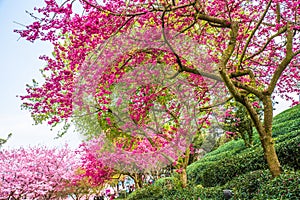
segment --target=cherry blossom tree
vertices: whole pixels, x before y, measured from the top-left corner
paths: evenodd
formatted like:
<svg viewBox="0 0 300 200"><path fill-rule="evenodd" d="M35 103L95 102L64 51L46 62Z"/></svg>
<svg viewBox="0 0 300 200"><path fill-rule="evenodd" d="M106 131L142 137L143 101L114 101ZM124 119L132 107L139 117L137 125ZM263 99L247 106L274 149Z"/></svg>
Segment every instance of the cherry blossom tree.
<svg viewBox="0 0 300 200"><path fill-rule="evenodd" d="M74 102L76 107L82 108L90 104L82 103L84 99L88 100L94 99L98 106L96 110L101 115L111 113L108 105L112 103L111 90L127 72L138 71L139 67L151 65L164 68L165 74L174 74L167 80L172 80L179 77L193 80L200 88L206 84L210 92L210 100L212 104L218 104L232 98L241 103L247 110L259 134L264 153L270 170L273 176L281 174L281 168L275 151L272 130L273 109L272 100L274 93L278 93L287 99L290 92L299 92L298 88L293 87L299 80L300 27L299 16L300 12L298 0L256 0L252 1L228 0L192 1L188 0L176 1L142 1L129 1L115 0L99 2L95 0L66 0L61 6L54 0L45 0L45 7L35 9L37 14L31 14L37 20L25 29L17 31L23 37L32 42L38 39L51 42L54 46L53 58L46 56L40 57L48 63L43 70L46 82L41 85L35 82L32 86L27 86L27 94L21 97L24 101L23 106L31 111L33 118L38 122L46 121L53 125L69 120L74 113ZM130 100L139 99L139 103L133 104L129 111L130 117L136 124L143 124L152 102L153 93L139 91L135 94L142 94L148 98L136 97ZM255 95L262 103L263 119L259 119L259 115L251 99ZM76 13L72 7L83 9L83 14ZM202 103L204 108L212 107ZM176 100L184 100L177 95ZM182 114L188 119L192 116ZM109 124L111 118L106 118ZM215 100L222 100L216 103Z"/></svg>
<svg viewBox="0 0 300 200"><path fill-rule="evenodd" d="M84 179L84 182L88 182L91 186L96 186L103 185L106 181L110 179L114 172L114 169L109 167L109 164L106 164L104 159L100 156L98 151L101 149L97 148L96 148L91 145L92 140L90 143L89 141L90 146L86 143L82 143L77 151L77 152L80 156L80 169L77 173L79 180L79 185Z"/></svg>
<svg viewBox="0 0 300 200"><path fill-rule="evenodd" d="M44 147L30 147L32 148L6 149L2 149L0 152L0 183L1 187L0 194L1 198L10 199L58 199L67 195L64 191L69 182L73 179L75 170L77 169L77 162L75 154L67 147L59 149L52 149Z"/></svg>

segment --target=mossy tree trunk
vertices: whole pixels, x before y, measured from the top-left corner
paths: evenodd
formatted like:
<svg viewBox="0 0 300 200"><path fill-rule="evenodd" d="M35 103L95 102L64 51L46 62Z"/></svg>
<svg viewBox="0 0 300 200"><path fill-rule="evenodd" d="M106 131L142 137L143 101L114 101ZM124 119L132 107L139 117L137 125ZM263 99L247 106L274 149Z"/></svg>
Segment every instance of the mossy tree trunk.
<svg viewBox="0 0 300 200"><path fill-rule="evenodd" d="M191 148L187 147L181 164L180 167L180 178L181 184L183 188L187 187L188 182L187 178L187 174L186 169L188 165L190 157L190 149Z"/></svg>
<svg viewBox="0 0 300 200"><path fill-rule="evenodd" d="M279 176L282 170L275 149L275 143L273 138L272 137L272 133L273 111L273 107L272 103L271 96L264 95L263 101L264 111L264 120L262 123L261 121L258 114L252 106L249 100L245 99L243 103L247 109L250 115L259 134L260 139L262 147L264 152L264 156L268 164L268 166L273 177Z"/></svg>
<svg viewBox="0 0 300 200"><path fill-rule="evenodd" d="M183 168L180 174L181 183L183 188L187 187L187 180L188 182L187 177L186 168Z"/></svg>
<svg viewBox="0 0 300 200"><path fill-rule="evenodd" d="M275 150L274 143L272 136L273 107L271 96L280 77L284 69L287 67L293 56L290 52L291 52L292 32L288 30L287 43L287 53L285 58L280 64L274 74L268 86L264 91L260 91L255 85L254 75L251 70L243 71L238 71L234 74L229 73L226 67L229 59L234 51L236 43L236 39L238 31L238 23L232 23L231 27L230 36L230 41L227 48L224 52L222 56L221 62L219 64L219 72L222 79L232 95L237 101L243 104L246 108L259 134L261 143L264 151L264 156L267 161L270 171L273 177L280 175L281 171L281 167ZM263 120L264 121L260 120L259 115L248 98L248 94L254 94L263 104L263 109L264 113ZM244 84L235 80L234 77L244 76L247 75L251 77L253 85Z"/></svg>

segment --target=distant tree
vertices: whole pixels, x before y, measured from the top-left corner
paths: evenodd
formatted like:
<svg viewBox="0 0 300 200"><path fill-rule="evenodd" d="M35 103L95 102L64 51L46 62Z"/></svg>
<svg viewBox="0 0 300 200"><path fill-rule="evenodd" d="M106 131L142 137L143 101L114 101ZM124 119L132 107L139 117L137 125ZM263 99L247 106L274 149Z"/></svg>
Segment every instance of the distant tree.
<svg viewBox="0 0 300 200"><path fill-rule="evenodd" d="M75 154L67 147L60 149L52 149L44 147L36 147L36 148L4 149L0 150L0 186L1 184L0 196L5 199L58 199L67 195L64 190L68 183L74 176L74 172L77 167Z"/></svg>

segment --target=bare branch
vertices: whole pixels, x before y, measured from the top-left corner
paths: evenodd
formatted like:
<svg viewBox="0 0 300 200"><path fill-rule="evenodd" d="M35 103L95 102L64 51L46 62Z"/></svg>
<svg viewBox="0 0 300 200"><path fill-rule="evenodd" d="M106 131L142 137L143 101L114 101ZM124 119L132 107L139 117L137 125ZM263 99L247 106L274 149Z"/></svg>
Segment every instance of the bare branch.
<svg viewBox="0 0 300 200"><path fill-rule="evenodd" d="M230 73L230 78L234 78L243 76L248 75L251 77L252 80L254 77L254 73L250 70L243 70L241 71Z"/></svg>
<svg viewBox="0 0 300 200"><path fill-rule="evenodd" d="M279 23L280 23L281 16L280 5L278 2L276 5L276 22Z"/></svg>
<svg viewBox="0 0 300 200"><path fill-rule="evenodd" d="M300 48L298 51L294 52L293 56L295 56L299 54L300 54Z"/></svg>

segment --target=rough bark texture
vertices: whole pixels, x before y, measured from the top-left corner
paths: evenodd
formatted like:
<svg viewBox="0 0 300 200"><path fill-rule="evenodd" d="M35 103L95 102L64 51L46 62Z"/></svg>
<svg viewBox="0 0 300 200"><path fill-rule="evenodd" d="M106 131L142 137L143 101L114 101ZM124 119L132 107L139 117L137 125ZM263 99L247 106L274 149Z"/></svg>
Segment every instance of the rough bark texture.
<svg viewBox="0 0 300 200"><path fill-rule="evenodd" d="M182 185L183 188L187 187L187 175L186 170L187 169L183 168L181 174L180 172L180 177Z"/></svg>
<svg viewBox="0 0 300 200"><path fill-rule="evenodd" d="M267 90L267 92L261 92L256 89L239 83L235 83L230 77L230 73L226 69L226 65L234 50L236 43L236 38L238 30L238 24L233 23L231 27L230 37L230 41L228 47L224 52L221 61L219 65L219 72L226 86L234 98L245 106L259 134L261 143L264 151L264 156L267 161L270 171L273 177L280 175L281 171L281 167L275 150L274 143L272 136L273 107L271 97L271 95L277 82L280 75L277 75L282 73L282 69L275 73L278 77L272 79L269 87L270 90ZM259 117L259 115L252 105L247 96L240 91L248 92L255 95L263 102L264 110L264 121L262 122ZM284 60L281 66L286 66L287 61ZM271 91L270 87L273 89ZM283 68L285 67L278 67Z"/></svg>
<svg viewBox="0 0 300 200"><path fill-rule="evenodd" d="M268 164L269 169L273 177L280 175L281 171L281 166L276 153L275 148L275 143L272 137L272 131L273 111L273 107L271 99L271 97L265 95L263 99L264 111L264 120L263 124L259 118L258 114L253 108L250 102L247 100L244 101L244 104L248 111L250 115L259 134L261 143L264 151L264 156Z"/></svg>

